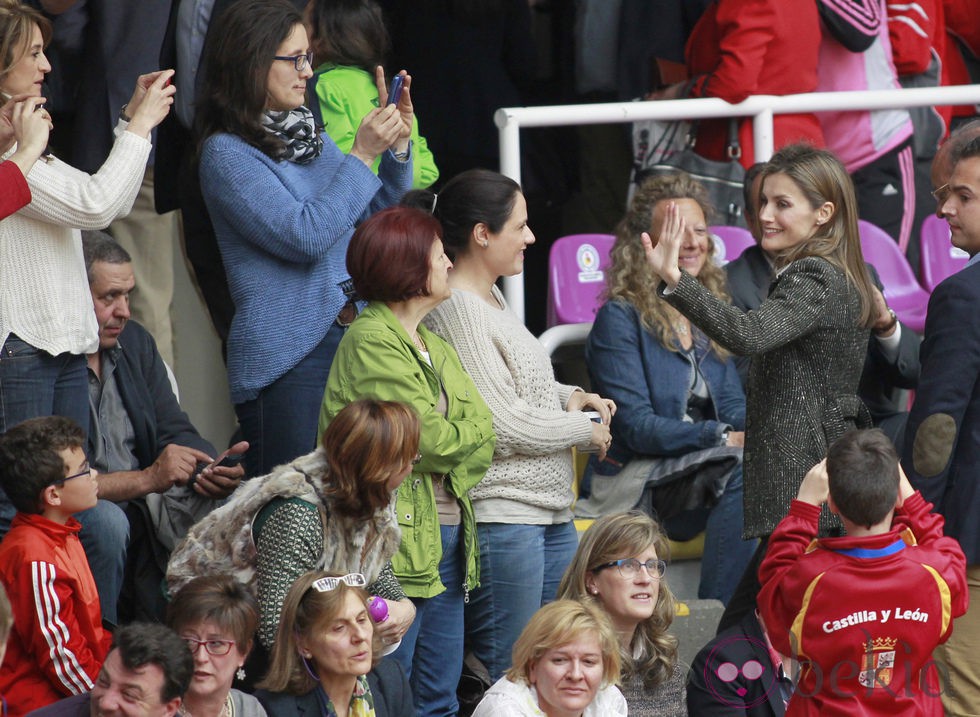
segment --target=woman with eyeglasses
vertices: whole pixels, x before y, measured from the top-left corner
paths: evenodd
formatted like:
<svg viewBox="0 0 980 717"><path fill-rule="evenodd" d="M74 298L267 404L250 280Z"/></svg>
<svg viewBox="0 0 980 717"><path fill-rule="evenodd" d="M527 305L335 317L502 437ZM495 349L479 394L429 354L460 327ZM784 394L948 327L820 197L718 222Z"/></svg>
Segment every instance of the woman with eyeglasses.
<svg viewBox="0 0 980 717"><path fill-rule="evenodd" d="M232 574L257 596L259 610L258 643L249 662L251 680L263 675L268 654L274 645L285 595L296 578L311 570L339 570L364 574L372 593L385 599L390 614L379 627L379 636L390 645L404 638L416 611L392 571L390 560L398 548L400 533L393 509L393 492L411 472L418 456L420 422L415 409L403 403L366 399L354 401L340 411L326 429L320 447L265 476L244 482L226 503L197 523L176 547L168 564L167 581L172 595L198 575Z"/></svg>
<svg viewBox="0 0 980 717"><path fill-rule="evenodd" d="M317 571L299 576L287 594L269 671L255 695L275 717L299 717L304 714L337 717L411 717L414 713L411 693L406 676L396 660L380 658L382 642L378 638L368 610L368 594L364 587L367 579L360 573L347 574Z"/></svg>
<svg viewBox="0 0 980 717"><path fill-rule="evenodd" d="M674 618L674 599L664 578L668 553L667 539L656 522L642 512L613 513L599 518L583 535L577 551L561 582L558 593L559 599L571 599L603 607L618 634L622 671L621 689L627 700L630 717L686 717L685 671L678 661L677 638L667 632Z"/></svg>
<svg viewBox="0 0 980 717"><path fill-rule="evenodd" d="M252 647L258 620L257 606L254 598L241 583L229 575L200 576L186 584L174 597L167 609L167 625L186 642L194 658L194 673L177 714L187 717L264 717L266 712L255 697L232 688L234 679L244 680L243 666Z"/></svg>
<svg viewBox="0 0 980 717"><path fill-rule="evenodd" d="M315 444L319 401L337 345L357 309L344 263L345 251L356 224L380 208L396 203L412 183L410 135L414 117L408 75L398 105L388 105L383 71L376 78L381 103L362 119L349 154L343 153L315 124L305 101L306 82L313 74L310 44L301 13L287 0L240 0L229 7L221 17L222 32L205 49L203 81L196 114L201 138L200 171L202 191L216 234L235 307L226 348L230 393L245 438L251 444L246 460L249 475L265 474L280 464L309 452ZM381 160L377 177L371 169L378 156Z"/></svg>
<svg viewBox="0 0 980 717"><path fill-rule="evenodd" d="M480 579L480 560L473 507L469 492L484 477L493 455L495 439L490 411L451 345L426 328L421 319L450 296L449 273L452 266L443 249L441 224L430 213L401 205L381 211L362 224L352 238L346 261L358 294L370 301L341 342L324 392L320 426L331 423L347 403L365 395L406 402L417 410L421 418L420 461L397 493L396 510L402 541L392 563L395 574L417 608L416 619L394 656L409 674L419 716L457 713L456 689L463 664L464 606Z"/></svg>

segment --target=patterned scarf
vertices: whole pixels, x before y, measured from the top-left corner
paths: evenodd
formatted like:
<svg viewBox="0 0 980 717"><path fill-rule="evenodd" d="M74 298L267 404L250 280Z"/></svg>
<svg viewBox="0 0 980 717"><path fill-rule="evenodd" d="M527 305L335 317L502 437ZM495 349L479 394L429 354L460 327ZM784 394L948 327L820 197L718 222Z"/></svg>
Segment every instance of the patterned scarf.
<svg viewBox="0 0 980 717"><path fill-rule="evenodd" d="M261 121L265 130L282 140L286 145L280 158L300 164L305 164L315 159L322 153L323 141L315 126L312 112L305 105L289 111L279 111L267 110L263 112Z"/></svg>
<svg viewBox="0 0 980 717"><path fill-rule="evenodd" d="M374 700L368 684L367 676L358 676L348 709L348 717L375 717ZM320 684L316 688L318 701L320 705L322 717L336 717L336 710Z"/></svg>

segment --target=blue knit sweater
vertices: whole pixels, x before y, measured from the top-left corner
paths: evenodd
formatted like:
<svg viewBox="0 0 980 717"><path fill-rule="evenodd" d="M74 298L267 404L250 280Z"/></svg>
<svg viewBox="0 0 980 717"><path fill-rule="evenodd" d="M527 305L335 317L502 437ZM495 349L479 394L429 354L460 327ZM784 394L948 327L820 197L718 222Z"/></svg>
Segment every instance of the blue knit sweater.
<svg viewBox="0 0 980 717"><path fill-rule="evenodd" d="M231 400L237 404L256 398L260 391L298 364L324 337L346 299L339 285L348 277L345 264L346 250L355 225L373 212L396 203L412 183L412 162L397 162L389 151L384 153L378 177L360 160L343 154L325 134L322 155L307 165L274 160L232 134L215 134L204 142L200 167L202 189L214 227L236 309L228 338L227 360Z"/></svg>

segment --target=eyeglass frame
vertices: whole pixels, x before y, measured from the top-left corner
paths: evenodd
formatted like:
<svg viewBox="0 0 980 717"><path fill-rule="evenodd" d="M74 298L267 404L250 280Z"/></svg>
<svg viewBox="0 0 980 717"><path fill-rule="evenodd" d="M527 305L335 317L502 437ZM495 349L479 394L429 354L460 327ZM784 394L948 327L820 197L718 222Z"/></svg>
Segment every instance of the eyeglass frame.
<svg viewBox="0 0 980 717"><path fill-rule="evenodd" d="M61 485L70 480L84 476L90 476L93 470L88 460L84 462L85 469L74 474L56 479L51 481L48 485L51 486Z"/></svg>
<svg viewBox="0 0 980 717"><path fill-rule="evenodd" d="M214 657L225 656L229 654L233 645L237 644L236 640L213 639L201 640L191 637L181 636L181 639L186 643L192 655L196 656L202 645L208 654ZM210 646L213 643L217 643L223 646L224 652L217 652L213 651ZM194 643L192 647L191 643Z"/></svg>
<svg viewBox="0 0 980 717"><path fill-rule="evenodd" d="M312 68L313 62L313 51L308 51L307 53L290 56L273 56L273 60L291 61L294 63L294 67L297 72L301 72L308 66ZM301 64L301 60L305 60L306 61Z"/></svg>
<svg viewBox="0 0 980 717"><path fill-rule="evenodd" d="M341 577L331 576L320 578L311 583L310 588L322 593L329 592L339 587L339 583L343 583L349 587L366 587L367 583L365 576L361 573L350 573Z"/></svg>
<svg viewBox="0 0 980 717"><path fill-rule="evenodd" d="M667 564L665 560L652 558L646 561L641 561L634 557L611 561L597 566L591 571L597 573L604 569L616 567L620 575L624 579L630 579L638 573L641 567L645 568L650 577L663 578L666 572ZM633 575L624 575L623 568L630 563L635 563L635 567L632 569ZM655 573L651 568L651 562L655 565L657 569Z"/></svg>
<svg viewBox="0 0 980 717"><path fill-rule="evenodd" d="M948 182L931 191L930 193L937 202L944 203L948 198L952 192L952 191Z"/></svg>

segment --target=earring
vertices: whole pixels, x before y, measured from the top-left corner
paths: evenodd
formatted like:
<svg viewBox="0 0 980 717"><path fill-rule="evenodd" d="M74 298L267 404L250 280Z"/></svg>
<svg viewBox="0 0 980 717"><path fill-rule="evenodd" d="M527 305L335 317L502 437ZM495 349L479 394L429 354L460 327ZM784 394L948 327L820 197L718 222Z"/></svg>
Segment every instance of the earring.
<svg viewBox="0 0 980 717"><path fill-rule="evenodd" d="M484 249L488 248L489 243L488 242L487 240L484 240L481 245Z"/></svg>
<svg viewBox="0 0 980 717"><path fill-rule="evenodd" d="M246 675L243 665L240 665L236 673L237 680L242 681L245 679Z"/></svg>

